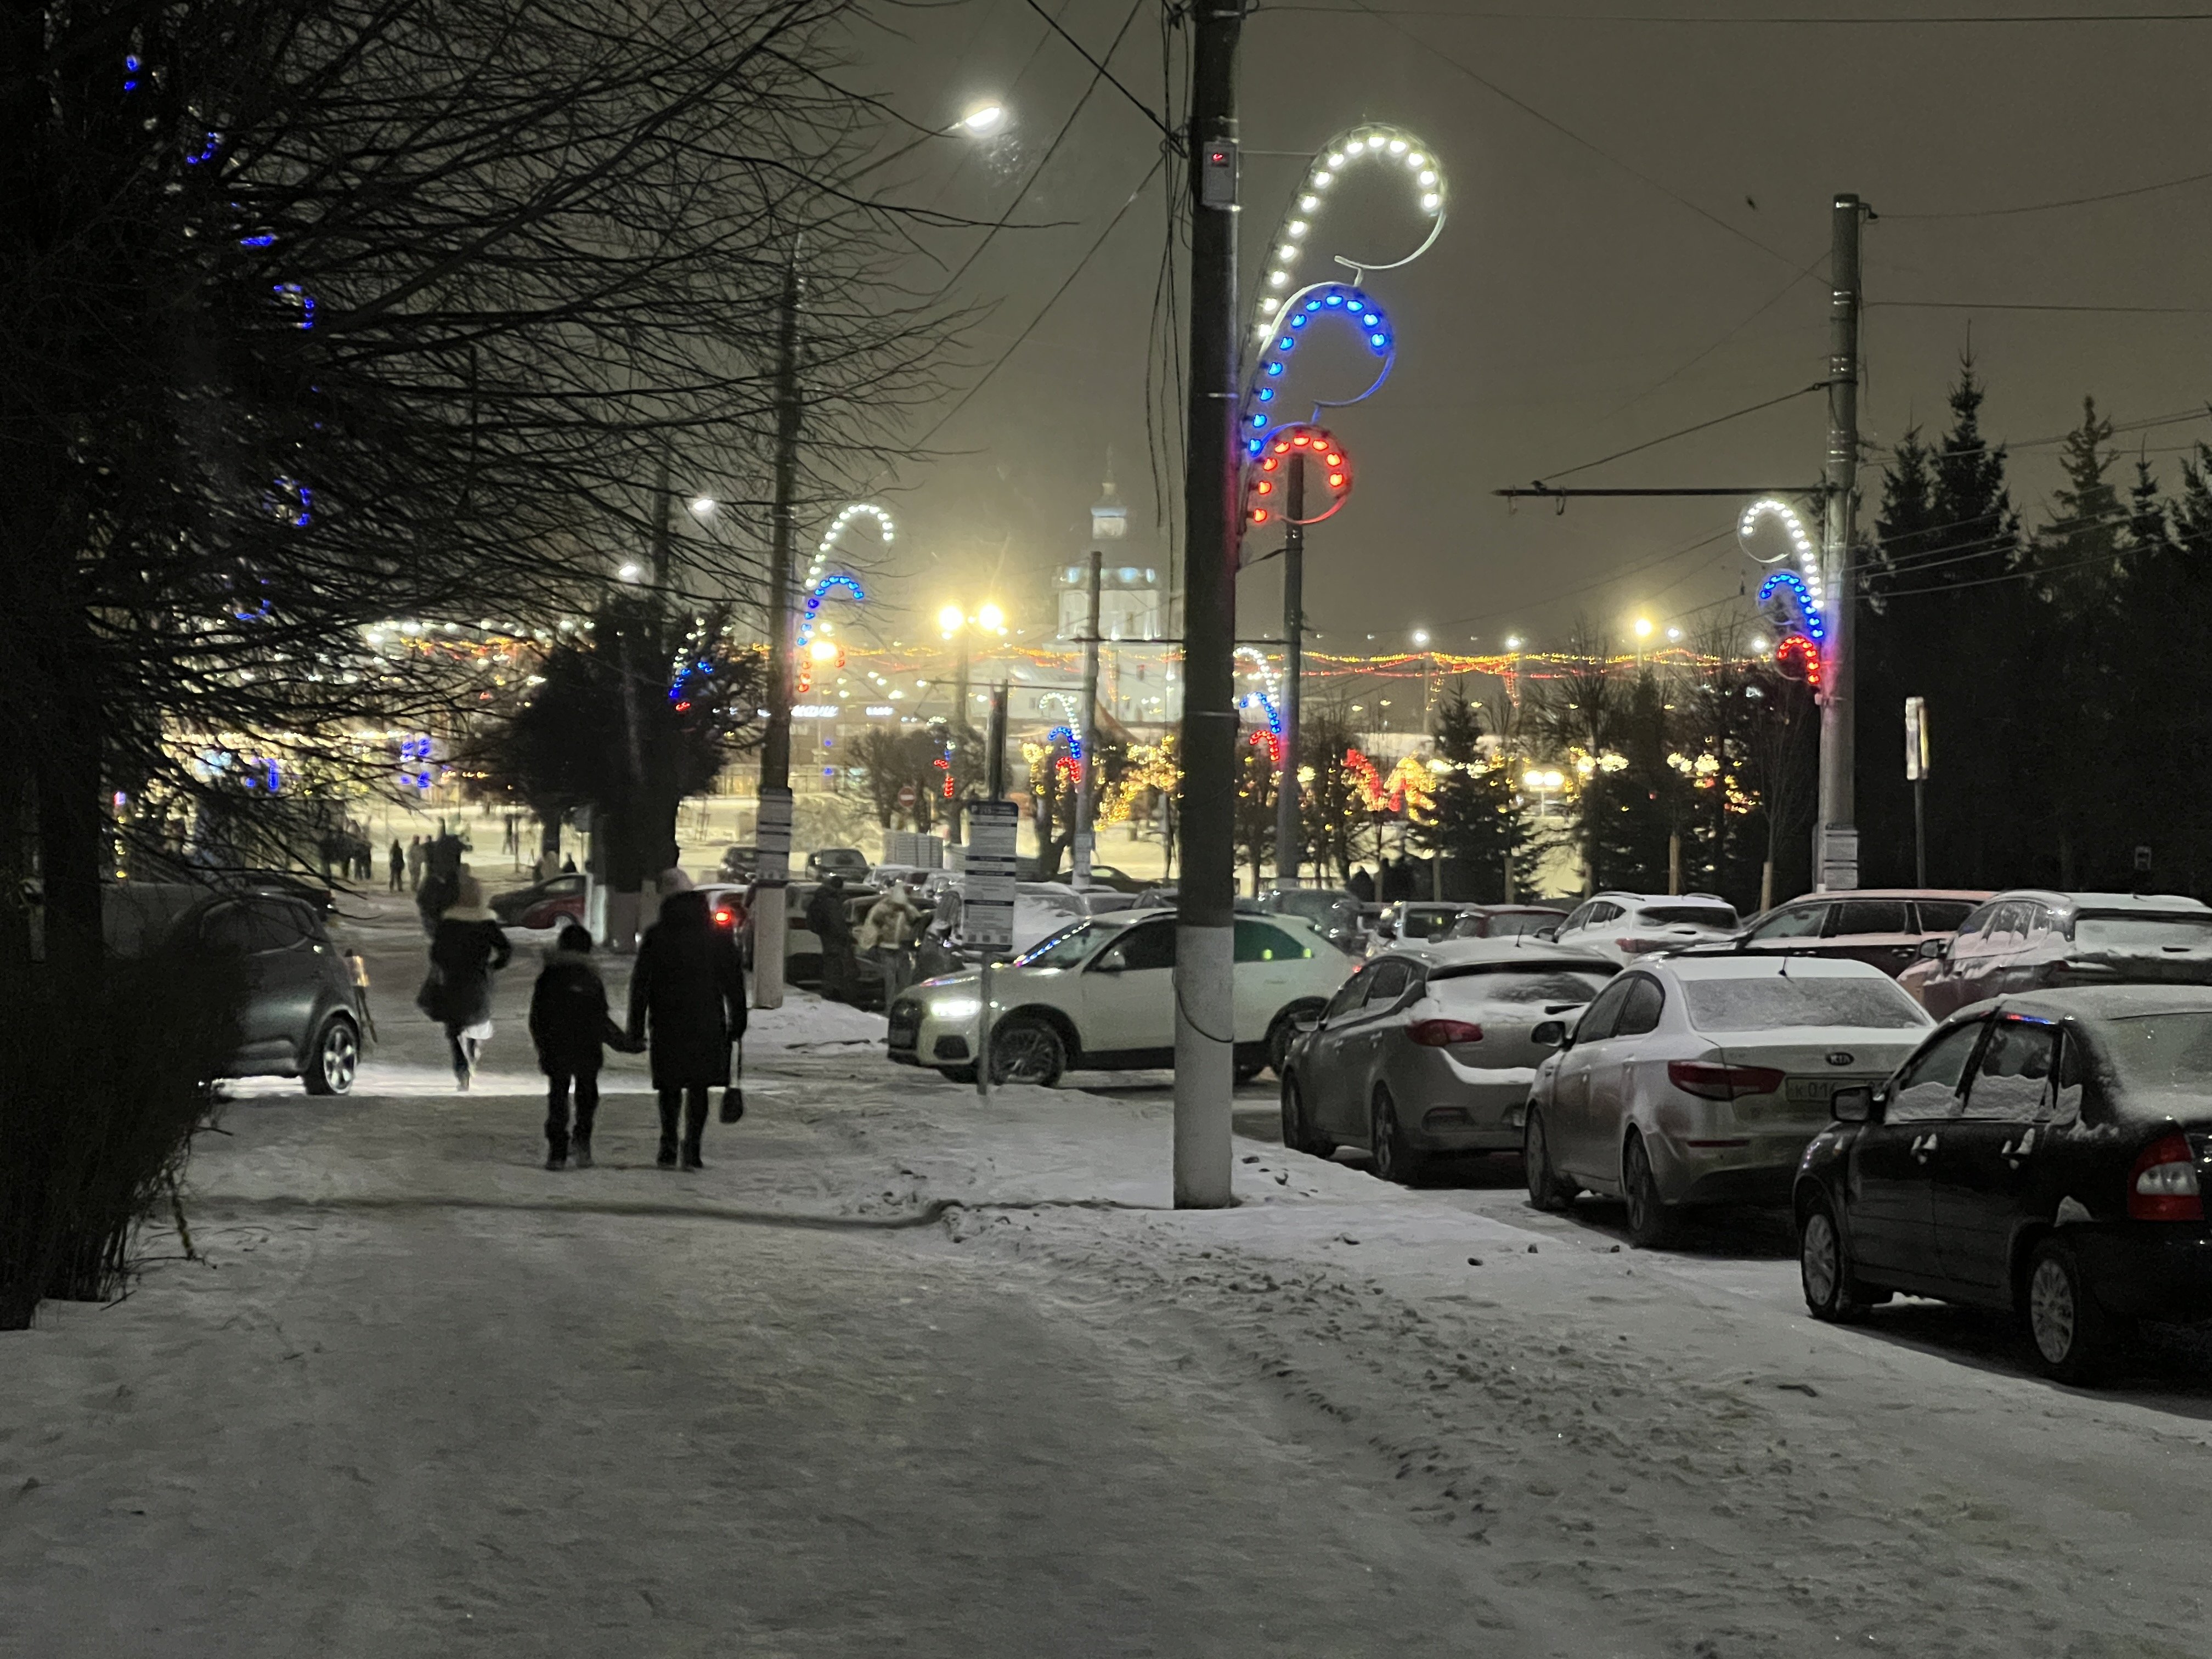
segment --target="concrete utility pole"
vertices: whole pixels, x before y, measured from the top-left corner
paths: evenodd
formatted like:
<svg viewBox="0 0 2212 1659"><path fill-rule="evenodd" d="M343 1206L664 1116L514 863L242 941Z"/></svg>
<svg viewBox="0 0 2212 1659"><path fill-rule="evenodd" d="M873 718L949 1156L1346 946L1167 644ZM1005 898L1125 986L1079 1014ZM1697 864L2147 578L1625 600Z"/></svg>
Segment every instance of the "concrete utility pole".
<svg viewBox="0 0 2212 1659"><path fill-rule="evenodd" d="M1279 774L1275 853L1278 882L1297 883L1303 866L1303 825L1298 775L1302 670L1304 525L1305 457L1295 450L1289 455L1289 471L1285 484L1285 538L1283 554L1283 622L1285 658L1280 719L1283 753Z"/></svg>
<svg viewBox="0 0 2212 1659"><path fill-rule="evenodd" d="M801 416L799 356L799 277L794 263L785 271L779 306L776 436L769 599L765 623L769 646L767 700L769 713L762 753L756 839L758 859L756 906L753 916L755 1006L776 1009L783 1005L786 937L785 890L788 884L792 816L791 760L793 612L793 504Z"/></svg>
<svg viewBox="0 0 2212 1659"><path fill-rule="evenodd" d="M1861 300L1861 231L1868 212L1858 196L1842 192L1833 198L1828 450L1825 475L1826 495L1821 604L1826 627L1821 672L1820 751L1814 876L1818 891L1844 890L1858 886L1857 833L1855 820L1855 514Z"/></svg>
<svg viewBox="0 0 2212 1659"><path fill-rule="evenodd" d="M1222 1207L1232 1201L1234 803L1237 716L1234 697L1235 590L1239 530L1237 448L1237 56L1243 14L1243 0L1200 0L1196 7L1188 144L1192 213L1190 374L1187 454L1181 799L1182 857L1176 933L1174 1199L1177 1207Z"/></svg>
<svg viewBox="0 0 2212 1659"><path fill-rule="evenodd" d="M1089 557L1083 703L1080 731L1081 751L1073 850L1073 885L1079 892L1091 886L1091 871L1095 852L1094 830L1097 777L1097 708L1103 567L1103 551L1094 549Z"/></svg>

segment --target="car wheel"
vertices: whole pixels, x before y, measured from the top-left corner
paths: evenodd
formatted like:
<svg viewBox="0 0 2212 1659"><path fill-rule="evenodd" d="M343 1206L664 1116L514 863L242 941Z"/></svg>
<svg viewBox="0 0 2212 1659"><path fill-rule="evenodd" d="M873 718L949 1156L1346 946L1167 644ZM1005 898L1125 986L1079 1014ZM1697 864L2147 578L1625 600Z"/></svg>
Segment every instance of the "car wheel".
<svg viewBox="0 0 2212 1659"><path fill-rule="evenodd" d="M1672 1208L1661 1200L1647 1149L1639 1133L1630 1135L1623 1156L1623 1182L1631 1242L1640 1248L1660 1248L1672 1241L1677 1220Z"/></svg>
<svg viewBox="0 0 2212 1659"><path fill-rule="evenodd" d="M1539 1210L1555 1211L1566 1208L1579 1189L1559 1174L1549 1156L1547 1134L1541 1112L1532 1107L1528 1112L1524 1127L1523 1158L1525 1176L1531 1204Z"/></svg>
<svg viewBox="0 0 2212 1659"><path fill-rule="evenodd" d="M1374 1174L1385 1181L1405 1185L1417 1184L1426 1176L1430 1161L1426 1155L1407 1146L1395 1113L1395 1103L1386 1087L1376 1087L1370 1117L1370 1146Z"/></svg>
<svg viewBox="0 0 2212 1659"><path fill-rule="evenodd" d="M977 1069L971 1064L964 1066L948 1066L941 1068L941 1073L946 1079L957 1085L972 1086L977 1080Z"/></svg>
<svg viewBox="0 0 2212 1659"><path fill-rule="evenodd" d="M1295 1074L1283 1079L1281 1098L1283 1145L1288 1150L1322 1158L1331 1158L1335 1150L1335 1144L1312 1127L1304 1106L1302 1085Z"/></svg>
<svg viewBox="0 0 2212 1659"><path fill-rule="evenodd" d="M1317 1012L1323 1005L1317 1003L1295 1004L1282 1010L1271 1025L1266 1038L1267 1065L1279 1079L1285 1075L1291 1048L1297 1037L1297 1023L1299 1018Z"/></svg>
<svg viewBox="0 0 2212 1659"><path fill-rule="evenodd" d="M1870 1302L1861 1291L1849 1252L1830 1200L1818 1194L1812 1199L1800 1224L1801 1286L1809 1311L1814 1318L1831 1322L1850 1322L1865 1316Z"/></svg>
<svg viewBox="0 0 2212 1659"><path fill-rule="evenodd" d="M2115 1323L2086 1283L2076 1252L2064 1238L2049 1238L2037 1247L2027 1269L2025 1308L2028 1334L2042 1370L2057 1381L2072 1383L2092 1382L2102 1375L2118 1340Z"/></svg>
<svg viewBox="0 0 2212 1659"><path fill-rule="evenodd" d="M349 1018L335 1013L325 1020L311 1047L301 1073L303 1087L311 1095L332 1096L346 1094L350 1089L357 1074L360 1054L359 1036Z"/></svg>
<svg viewBox="0 0 2212 1659"><path fill-rule="evenodd" d="M1058 1031L1046 1021L1034 1016L1015 1015L999 1024L990 1032L989 1050L993 1085L1016 1083L1048 1088L1057 1082L1066 1067L1067 1050Z"/></svg>

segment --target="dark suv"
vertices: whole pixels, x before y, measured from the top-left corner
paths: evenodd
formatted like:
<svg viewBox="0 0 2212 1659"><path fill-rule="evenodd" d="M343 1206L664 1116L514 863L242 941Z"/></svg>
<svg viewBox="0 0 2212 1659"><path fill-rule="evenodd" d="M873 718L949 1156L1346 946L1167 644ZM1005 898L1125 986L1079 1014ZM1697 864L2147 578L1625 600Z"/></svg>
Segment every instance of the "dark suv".
<svg viewBox="0 0 2212 1659"><path fill-rule="evenodd" d="M152 884L108 889L103 918L111 950L134 956L165 944L187 959L228 957L243 962L246 996L239 1012L240 1048L219 1075L298 1077L311 1095L347 1093L356 1076L366 1026L364 976L330 939L321 916L306 902L282 893L260 892L206 894L204 889Z"/></svg>
<svg viewBox="0 0 2212 1659"><path fill-rule="evenodd" d="M1999 995L2057 987L2154 982L2212 983L2212 909L2193 897L2012 889L1977 907L1961 921L1953 937L1923 942L1919 957L1899 975L1900 984L1938 1019L1970 1005Z"/></svg>

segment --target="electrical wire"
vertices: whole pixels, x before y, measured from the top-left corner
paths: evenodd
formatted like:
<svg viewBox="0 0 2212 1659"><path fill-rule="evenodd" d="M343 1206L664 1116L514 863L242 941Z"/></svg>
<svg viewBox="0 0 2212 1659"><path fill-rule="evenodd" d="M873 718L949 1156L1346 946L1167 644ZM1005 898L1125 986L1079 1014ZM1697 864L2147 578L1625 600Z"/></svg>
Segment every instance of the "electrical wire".
<svg viewBox="0 0 2212 1659"><path fill-rule="evenodd" d="M1536 481L1539 485L1592 469L1663 444L1814 392L1826 391L1827 382L1820 381L1731 412L1688 426L1577 466L1541 474Z"/></svg>
<svg viewBox="0 0 2212 1659"><path fill-rule="evenodd" d="M1095 58L1060 22L1056 17L1046 12L1039 0L1025 0L1031 9L1133 106L1142 112L1167 138L1171 147L1180 147L1181 136L1146 104L1109 71L1105 62Z"/></svg>
<svg viewBox="0 0 2212 1659"><path fill-rule="evenodd" d="M2064 313L2101 314L2185 315L2212 313L2212 306L2107 305L2051 302L1978 302L1924 300L1883 300L1863 301L1863 309L1960 310L1993 312Z"/></svg>
<svg viewBox="0 0 2212 1659"><path fill-rule="evenodd" d="M1257 9L1267 11L1338 14L1361 11L1380 16L1401 15L1463 21L1543 23L1591 23L1705 27L1946 27L2188 23L2212 21L2212 11L2164 12L1895 15L1818 15L1697 14L1669 15L1620 13L1549 11L1540 13L1468 9L1455 7L1394 6L1382 11L1353 0L1332 4L1331 0L1268 0Z"/></svg>
<svg viewBox="0 0 2212 1659"><path fill-rule="evenodd" d="M1880 216L1884 222L1972 220L2035 214L2124 199L2180 188L2212 180L2212 172L2204 172L2171 179L2094 194L2024 205L1986 209L1939 211L1901 212L1885 210Z"/></svg>
<svg viewBox="0 0 2212 1659"><path fill-rule="evenodd" d="M1794 269L1797 262L1585 137L1435 46L1365 0L1350 0L1353 7L1396 31L1421 49L1425 55L1445 64L1509 104L1740 240Z"/></svg>
<svg viewBox="0 0 2212 1659"><path fill-rule="evenodd" d="M985 372L914 445L919 451L981 390L1034 331L1096 256L1165 162L1165 154L1157 157L1139 185L1133 189L1080 259L1024 330Z"/></svg>

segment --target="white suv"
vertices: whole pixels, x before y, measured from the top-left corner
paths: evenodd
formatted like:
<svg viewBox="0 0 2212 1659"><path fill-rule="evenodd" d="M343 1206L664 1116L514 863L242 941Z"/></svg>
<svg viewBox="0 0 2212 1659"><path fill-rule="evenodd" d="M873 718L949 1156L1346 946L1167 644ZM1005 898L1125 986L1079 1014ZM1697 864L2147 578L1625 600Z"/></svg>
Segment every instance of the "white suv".
<svg viewBox="0 0 2212 1659"><path fill-rule="evenodd" d="M1728 901L1710 894L1656 895L1609 891L1583 902L1559 925L1554 936L1558 943L1593 950L1623 962L1644 954L1676 949L1733 934L1741 926L1735 909Z"/></svg>
<svg viewBox="0 0 2212 1659"><path fill-rule="evenodd" d="M1174 1063L1176 915L1157 909L1094 916L1065 927L993 974L993 1081L1051 1085L1066 1069L1131 1069L1171 1066ZM1352 963L1304 921L1291 915L1237 915L1234 921L1235 1069L1240 1080L1284 1064L1299 1019L1316 1014L1349 972ZM893 1062L935 1067L956 1081L975 1080L981 1006L977 971L970 969L908 988L888 1011L887 1055Z"/></svg>

